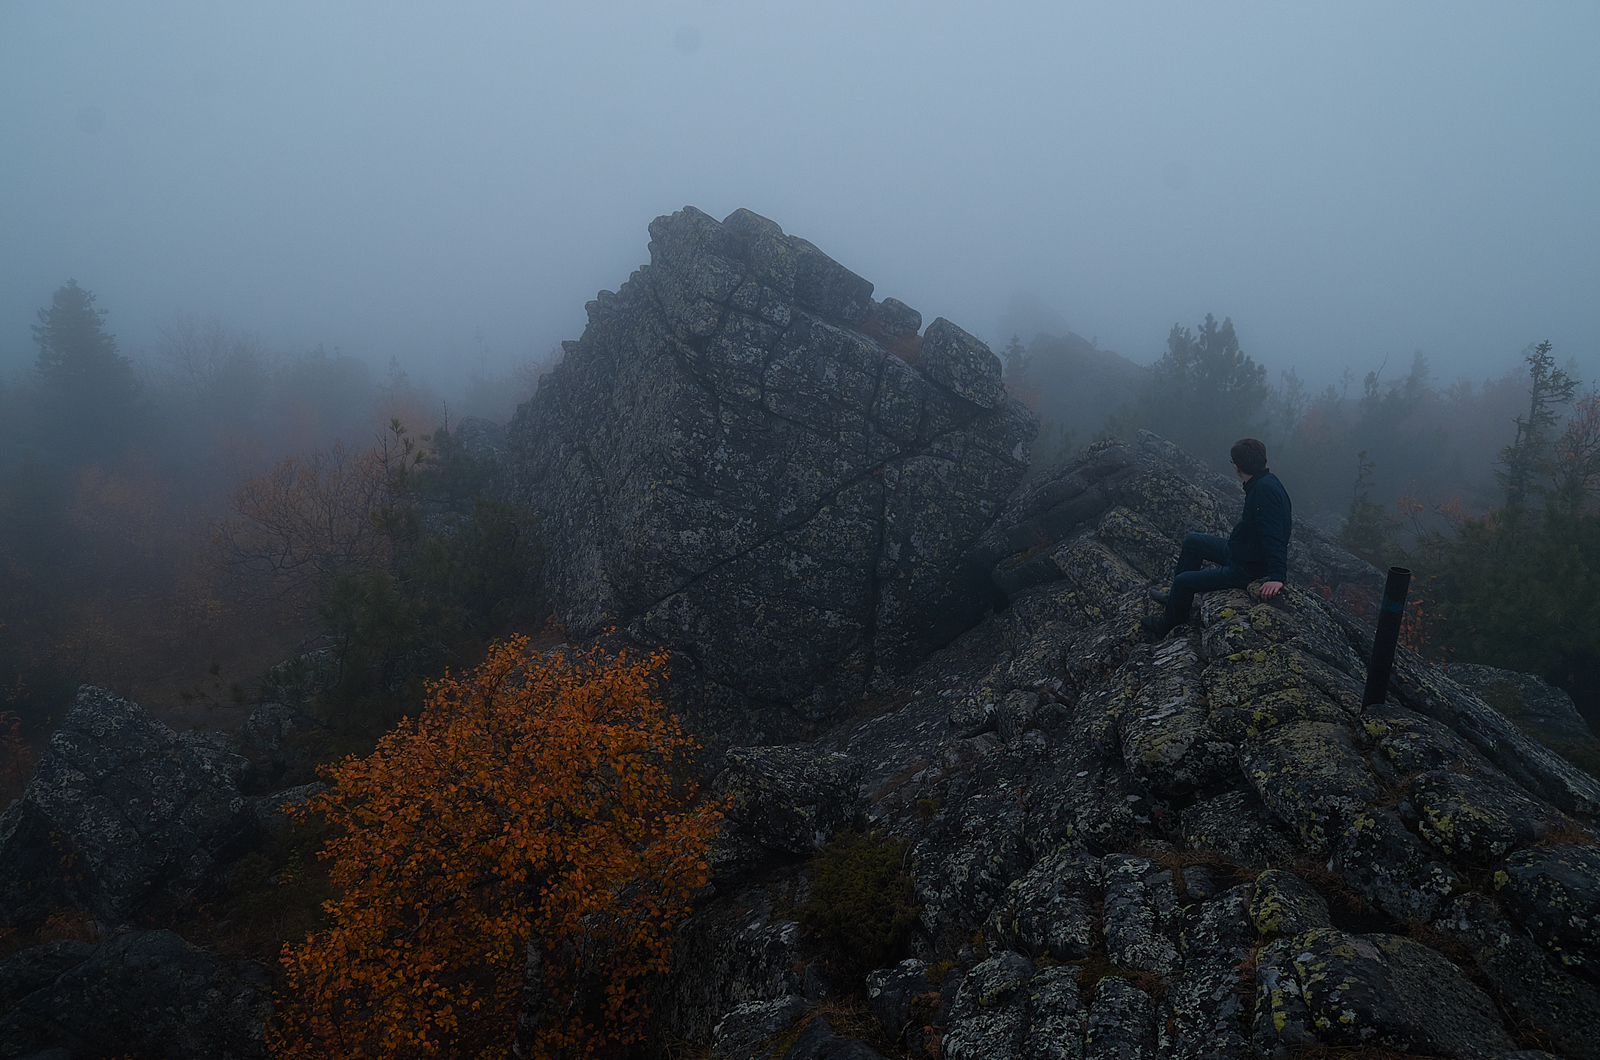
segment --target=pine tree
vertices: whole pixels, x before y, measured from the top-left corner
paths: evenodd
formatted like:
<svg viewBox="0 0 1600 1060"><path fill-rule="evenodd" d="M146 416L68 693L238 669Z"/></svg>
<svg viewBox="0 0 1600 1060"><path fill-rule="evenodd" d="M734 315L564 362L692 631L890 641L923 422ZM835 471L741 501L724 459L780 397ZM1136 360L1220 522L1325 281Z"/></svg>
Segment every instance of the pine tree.
<svg viewBox="0 0 1600 1060"><path fill-rule="evenodd" d="M1143 398L1142 419L1153 429L1205 460L1225 464L1229 445L1242 436L1266 433L1266 425L1257 419L1269 393L1265 369L1242 351L1230 317L1218 323L1210 313L1196 331L1175 324L1168 338L1168 350L1153 367L1149 388Z"/></svg>
<svg viewBox="0 0 1600 1060"><path fill-rule="evenodd" d="M115 338L103 330L105 312L95 309L96 296L72 280L54 293L51 306L38 312L39 324L31 327L39 352L36 368L44 417L44 439L56 453L67 460L101 459L119 454L127 446L138 427L140 384L131 361L118 353Z"/></svg>
<svg viewBox="0 0 1600 1060"><path fill-rule="evenodd" d="M1554 471L1551 432L1558 421L1557 408L1571 402L1578 383L1555 365L1550 341L1543 341L1525 355L1531 378L1528 416L1516 418L1517 431L1513 443L1502 451L1503 470L1496 474L1505 489L1507 506L1523 506L1544 489L1545 481Z"/></svg>

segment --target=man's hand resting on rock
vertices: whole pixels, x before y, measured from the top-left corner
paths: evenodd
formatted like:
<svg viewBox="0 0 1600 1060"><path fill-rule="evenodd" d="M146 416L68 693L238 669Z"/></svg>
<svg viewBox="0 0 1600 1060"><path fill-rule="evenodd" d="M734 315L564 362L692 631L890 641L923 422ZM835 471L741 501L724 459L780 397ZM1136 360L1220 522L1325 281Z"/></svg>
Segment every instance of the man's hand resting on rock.
<svg viewBox="0 0 1600 1060"><path fill-rule="evenodd" d="M1266 581L1261 584L1259 591L1261 600L1269 600L1277 594L1283 587L1284 583L1280 581Z"/></svg>

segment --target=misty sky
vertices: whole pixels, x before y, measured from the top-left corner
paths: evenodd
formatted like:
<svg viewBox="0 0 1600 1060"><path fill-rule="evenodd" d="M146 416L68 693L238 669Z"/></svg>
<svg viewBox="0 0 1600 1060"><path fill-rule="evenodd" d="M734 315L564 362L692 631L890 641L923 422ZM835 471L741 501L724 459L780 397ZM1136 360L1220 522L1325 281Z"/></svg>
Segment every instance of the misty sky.
<svg viewBox="0 0 1600 1060"><path fill-rule="evenodd" d="M710 0L653 3L289 4L0 3L0 363L13 373L34 360L33 314L69 276L97 292L125 352L142 354L173 311L219 317L285 352L335 345L380 367L391 357L443 384L477 353L476 332L497 358L540 353L583 330L583 303L645 261L648 221L689 203L719 217L742 205L763 213L925 314L946 316L997 345L1013 298L1028 294L1075 330L1144 363L1160 354L1170 325L1230 314L1249 354L1319 384L1388 359L1393 376L1422 348L1443 378L1504 372L1527 342L1548 338L1588 383L1600 374L1594 310L1600 297L1600 3L1014 4Z"/></svg>

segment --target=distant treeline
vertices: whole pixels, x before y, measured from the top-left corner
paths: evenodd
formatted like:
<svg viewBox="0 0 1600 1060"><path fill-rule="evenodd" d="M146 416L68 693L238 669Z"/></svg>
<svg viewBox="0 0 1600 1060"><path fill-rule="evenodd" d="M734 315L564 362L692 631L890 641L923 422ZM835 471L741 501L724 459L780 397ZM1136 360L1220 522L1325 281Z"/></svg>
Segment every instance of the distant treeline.
<svg viewBox="0 0 1600 1060"><path fill-rule="evenodd" d="M505 609L482 583L507 548L521 548L514 519L503 511L477 509L471 462L451 448L444 401L392 363L384 374L335 349L283 355L220 323L174 317L146 362L122 354L93 293L71 281L57 290L32 329L38 356L29 370L0 385L0 727L29 742L48 730L81 681L104 685L155 708L182 706L204 724L207 708L243 704L257 697L265 669L316 643L372 654L371 667L393 671L372 679L398 685L425 667L395 665L396 653L432 657ZM529 361L500 374L472 372L456 415L506 416L532 392L542 365ZM318 574L294 584L293 548L320 550ZM270 576L245 560L252 540L261 562L273 533L284 550ZM451 518L470 526L453 552L432 541ZM349 697L371 699L354 666L340 678ZM320 529L323 541L304 540L308 526Z"/></svg>

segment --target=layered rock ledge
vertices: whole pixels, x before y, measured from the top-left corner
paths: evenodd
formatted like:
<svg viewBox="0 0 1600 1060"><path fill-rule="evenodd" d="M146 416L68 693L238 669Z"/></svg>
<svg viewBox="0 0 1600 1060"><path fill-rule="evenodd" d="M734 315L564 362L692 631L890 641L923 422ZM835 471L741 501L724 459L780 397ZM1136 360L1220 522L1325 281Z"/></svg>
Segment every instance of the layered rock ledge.
<svg viewBox="0 0 1600 1060"><path fill-rule="evenodd" d="M1324 598L1377 577L1335 555L1315 532L1300 530L1290 587L1268 604L1242 589L1203 596L1196 623L1152 644L1137 632L1148 584L1167 578L1184 530L1226 528L1236 496L1167 444L1149 435L1099 446L1029 483L982 540L1010 604L928 659L902 687L897 708L859 718L810 744L781 749L787 775L860 776L857 802L868 824L906 841L920 919L907 960L855 983L880 1021L875 1043L893 1055L960 1057L1279 1058L1313 1048L1376 1047L1408 1055L1505 1058L1529 1049L1600 1058L1600 850L1595 829L1600 783L1546 750L1466 687L1402 649L1387 701L1363 711L1360 700L1373 629ZM820 1019L811 982L828 961L781 913L807 885L794 857L752 870L727 860L718 898L684 926L687 949L675 981L695 981L700 1008L661 1007L662 1032L699 1039L735 1006L770 1030L766 1045L808 1041L791 1027ZM791 970L757 982L692 956L734 946L718 923L784 948L768 965ZM734 812L724 846L745 851L773 824L752 800ZM738 999L738 1005L705 1012L708 998ZM813 798L810 786L793 785L795 802ZM849 1055L875 1055L858 1040Z"/></svg>

